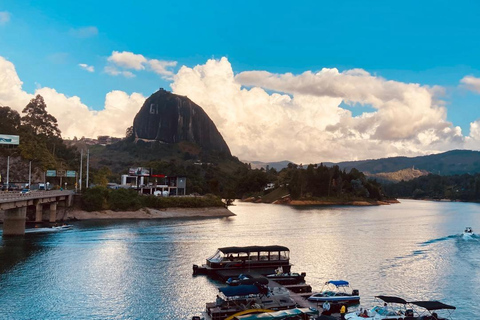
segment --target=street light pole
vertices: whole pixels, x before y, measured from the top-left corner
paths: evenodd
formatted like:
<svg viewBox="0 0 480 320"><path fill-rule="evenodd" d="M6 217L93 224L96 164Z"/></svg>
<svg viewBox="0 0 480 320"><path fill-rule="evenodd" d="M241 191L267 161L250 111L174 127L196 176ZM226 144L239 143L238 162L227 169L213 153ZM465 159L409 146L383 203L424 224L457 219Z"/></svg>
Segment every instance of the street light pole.
<svg viewBox="0 0 480 320"><path fill-rule="evenodd" d="M30 161L29 164L29 177L28 188L31 189L31 169L32 161Z"/></svg>
<svg viewBox="0 0 480 320"><path fill-rule="evenodd" d="M87 169L86 174L86 189L90 188L89 187L89 149L87 149L87 166L86 171Z"/></svg>
<svg viewBox="0 0 480 320"><path fill-rule="evenodd" d="M9 158L11 157L7 156L7 174L6 178L7 190L9 189Z"/></svg>
<svg viewBox="0 0 480 320"><path fill-rule="evenodd" d="M80 166L79 183L79 189L80 193L82 189L82 175L83 161L82 163L83 159L83 148L81 151Z"/></svg>

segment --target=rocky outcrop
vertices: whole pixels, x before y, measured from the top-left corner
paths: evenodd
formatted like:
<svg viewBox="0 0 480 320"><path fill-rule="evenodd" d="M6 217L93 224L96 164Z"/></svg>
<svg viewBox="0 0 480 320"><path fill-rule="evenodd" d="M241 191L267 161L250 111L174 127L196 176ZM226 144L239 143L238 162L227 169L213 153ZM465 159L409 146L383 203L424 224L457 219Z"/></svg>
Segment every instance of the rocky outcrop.
<svg viewBox="0 0 480 320"><path fill-rule="evenodd" d="M192 142L200 146L204 151L219 151L231 155L229 148L213 122L208 116L202 108L184 96L177 95L162 89L161 89L149 97L135 117L133 127L133 131L136 140L157 141L170 144L178 143L184 141Z"/></svg>

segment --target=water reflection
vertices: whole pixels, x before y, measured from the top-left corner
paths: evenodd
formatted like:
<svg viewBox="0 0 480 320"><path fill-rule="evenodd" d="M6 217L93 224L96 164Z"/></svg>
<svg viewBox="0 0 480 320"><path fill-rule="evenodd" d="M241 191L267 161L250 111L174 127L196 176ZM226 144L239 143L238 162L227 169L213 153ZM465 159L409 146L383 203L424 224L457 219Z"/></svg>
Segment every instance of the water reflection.
<svg viewBox="0 0 480 320"><path fill-rule="evenodd" d="M475 294L480 284L480 239L465 241L460 234L466 226L472 226L474 231L480 230L479 204L471 204L404 201L398 205L375 207L310 207L294 208L275 205L242 203L230 209L238 216L219 219L174 219L150 221L93 221L76 223L71 231L0 240L0 303L3 315L12 319L46 318L61 319L187 319L203 310L206 302L215 300L218 284L202 276L192 277L192 264L202 264L218 247L256 245L284 245L290 248L294 272L307 272L307 282L318 291L326 280L343 279L350 281L353 287L360 290L363 304L368 305L375 295L384 294L398 295L410 299L438 299L457 306L456 319L466 319L480 312L480 308Z"/></svg>

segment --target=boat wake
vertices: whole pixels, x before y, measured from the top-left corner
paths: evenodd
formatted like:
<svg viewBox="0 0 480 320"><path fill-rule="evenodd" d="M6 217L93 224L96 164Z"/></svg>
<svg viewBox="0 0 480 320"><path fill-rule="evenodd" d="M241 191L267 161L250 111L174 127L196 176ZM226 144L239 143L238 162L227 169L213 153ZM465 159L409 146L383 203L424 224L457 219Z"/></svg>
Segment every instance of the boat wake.
<svg viewBox="0 0 480 320"><path fill-rule="evenodd" d="M457 234L453 235L451 235L444 237L428 240L424 242L419 243L420 246L428 246L428 245L440 242L458 238L460 236Z"/></svg>
<svg viewBox="0 0 480 320"><path fill-rule="evenodd" d="M459 237L466 241L480 241L480 235L472 233L465 233L460 235L459 236Z"/></svg>

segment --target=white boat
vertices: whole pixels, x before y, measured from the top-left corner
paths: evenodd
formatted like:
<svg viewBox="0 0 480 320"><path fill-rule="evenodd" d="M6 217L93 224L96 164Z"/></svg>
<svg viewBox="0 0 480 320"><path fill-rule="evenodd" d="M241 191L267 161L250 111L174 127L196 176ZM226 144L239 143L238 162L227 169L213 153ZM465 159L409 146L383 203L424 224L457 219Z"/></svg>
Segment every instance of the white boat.
<svg viewBox="0 0 480 320"><path fill-rule="evenodd" d="M463 236L466 237L470 237L474 235L473 231L471 227L466 227L463 233Z"/></svg>
<svg viewBox="0 0 480 320"><path fill-rule="evenodd" d="M377 320L400 319L405 319L405 317L413 317L413 310L406 308L407 301L401 298L393 296L376 296L375 298L383 301L383 306L375 306L370 309L360 309L355 312L352 312L345 315L345 320L361 320L370 319Z"/></svg>
<svg viewBox="0 0 480 320"><path fill-rule="evenodd" d="M331 303L336 302L344 303L348 305L354 305L359 304L360 298L358 290L352 290L351 294L346 291L349 286L349 282L342 280L333 280L326 282L321 291L310 296L307 300L318 302L325 302L327 301Z"/></svg>
<svg viewBox="0 0 480 320"><path fill-rule="evenodd" d="M425 320L429 319L442 320L446 320L451 319L451 314L456 308L438 301L414 301L408 302L402 298L391 296L377 296L375 297L385 302L383 306L376 306L371 309L359 310L345 315L345 320L363 320L367 319L378 320L386 320L390 319L401 320ZM440 316L437 312L447 314L444 316Z"/></svg>
<svg viewBox="0 0 480 320"><path fill-rule="evenodd" d="M60 226L45 227L41 227L29 228L25 229L25 233L27 234L34 233L48 233L61 231L70 229L74 226L72 225L62 225Z"/></svg>

